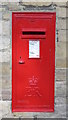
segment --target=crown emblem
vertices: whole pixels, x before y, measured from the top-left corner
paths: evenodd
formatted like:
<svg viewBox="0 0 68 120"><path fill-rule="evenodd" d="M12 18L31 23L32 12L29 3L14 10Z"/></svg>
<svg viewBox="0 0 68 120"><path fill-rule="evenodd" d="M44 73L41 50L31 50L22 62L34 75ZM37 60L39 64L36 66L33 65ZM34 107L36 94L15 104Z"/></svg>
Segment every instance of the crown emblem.
<svg viewBox="0 0 68 120"><path fill-rule="evenodd" d="M29 84L32 85L37 85L38 81L38 79L33 76L32 78L29 78Z"/></svg>

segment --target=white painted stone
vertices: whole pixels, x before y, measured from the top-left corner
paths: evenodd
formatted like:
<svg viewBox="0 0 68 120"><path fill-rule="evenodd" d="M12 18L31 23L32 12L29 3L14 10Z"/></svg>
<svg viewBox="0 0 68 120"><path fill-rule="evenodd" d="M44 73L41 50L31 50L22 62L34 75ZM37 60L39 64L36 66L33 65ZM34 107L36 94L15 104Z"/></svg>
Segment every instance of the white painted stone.
<svg viewBox="0 0 68 120"><path fill-rule="evenodd" d="M2 21L0 19L0 35L2 35Z"/></svg>
<svg viewBox="0 0 68 120"><path fill-rule="evenodd" d="M11 102L9 101L2 101L1 105L2 103L2 117L5 118L13 118L13 115L11 109Z"/></svg>
<svg viewBox="0 0 68 120"><path fill-rule="evenodd" d="M0 52L0 62L2 62L2 52Z"/></svg>
<svg viewBox="0 0 68 120"><path fill-rule="evenodd" d="M66 58L66 42L58 42L56 48L56 56L57 60L59 57L61 59Z"/></svg>
<svg viewBox="0 0 68 120"><path fill-rule="evenodd" d="M1 4L3 2L10 2L8 3L13 2L19 2L21 0L8 0L10 1L6 0L0 0Z"/></svg>
<svg viewBox="0 0 68 120"><path fill-rule="evenodd" d="M65 30L66 28L66 19L57 19L57 29L60 30Z"/></svg>
<svg viewBox="0 0 68 120"><path fill-rule="evenodd" d="M61 42L59 41L63 42L66 42L66 33L68 37L68 30L59 30L58 33L57 38L58 36L58 41ZM68 42L68 39L67 40Z"/></svg>
<svg viewBox="0 0 68 120"><path fill-rule="evenodd" d="M7 7L9 10L10 11L20 11L21 9L18 2L14 3L16 2L8 2Z"/></svg>
<svg viewBox="0 0 68 120"><path fill-rule="evenodd" d="M4 36L3 35L2 40L3 48L1 49L8 49L9 48L10 50L10 38L8 38Z"/></svg>
<svg viewBox="0 0 68 120"><path fill-rule="evenodd" d="M61 2L56 0L56 2L55 0L53 4L55 4L57 6L62 7L67 6L65 1L63 0Z"/></svg>
<svg viewBox="0 0 68 120"><path fill-rule="evenodd" d="M2 52L2 62L9 62L10 60L10 50L6 50L6 52Z"/></svg>
<svg viewBox="0 0 68 120"><path fill-rule="evenodd" d="M60 81L62 82L56 81L55 88L55 96L60 97L66 97L66 81Z"/></svg>
<svg viewBox="0 0 68 120"><path fill-rule="evenodd" d="M5 11L5 8L1 7L0 8L0 12Z"/></svg>
<svg viewBox="0 0 68 120"><path fill-rule="evenodd" d="M3 46L2 40L2 36L0 36L0 52L2 50Z"/></svg>
<svg viewBox="0 0 68 120"><path fill-rule="evenodd" d="M60 68L55 70L56 72L56 80L58 81L62 81L66 80L66 69L62 69Z"/></svg>
<svg viewBox="0 0 68 120"><path fill-rule="evenodd" d="M68 67L68 66L66 62L66 57L64 58L56 58L56 68L64 68Z"/></svg>
<svg viewBox="0 0 68 120"><path fill-rule="evenodd" d="M7 21L8 20L12 19L10 18L11 16L10 17L10 12L8 11L9 12L6 11L4 12L2 12L2 19Z"/></svg>
<svg viewBox="0 0 68 120"><path fill-rule="evenodd" d="M9 37L10 35L10 21L2 21L2 34L5 36Z"/></svg>
<svg viewBox="0 0 68 120"><path fill-rule="evenodd" d="M41 1L39 2L40 1L35 2L31 1L33 2L27 2L23 1L25 2L21 2L21 5L27 5L40 6L44 6L42 5L48 6L52 4L52 2L44 2L46 1L42 2Z"/></svg>
<svg viewBox="0 0 68 120"><path fill-rule="evenodd" d="M60 1L54 0L41 0L40 2L59 2L57 3L62 2L67 2L67 0L58 0ZM38 2L40 1L38 0L20 0L23 2Z"/></svg>
<svg viewBox="0 0 68 120"><path fill-rule="evenodd" d="M7 50L10 46L10 39L4 36L0 36L0 52L2 50L6 51L6 48Z"/></svg>
<svg viewBox="0 0 68 120"><path fill-rule="evenodd" d="M2 20L2 12L0 12L0 20Z"/></svg>
<svg viewBox="0 0 68 120"><path fill-rule="evenodd" d="M0 99L0 119L2 119L2 103Z"/></svg>
<svg viewBox="0 0 68 120"><path fill-rule="evenodd" d="M57 17L66 18L66 11L67 9L63 7L56 7L57 15L56 13Z"/></svg>

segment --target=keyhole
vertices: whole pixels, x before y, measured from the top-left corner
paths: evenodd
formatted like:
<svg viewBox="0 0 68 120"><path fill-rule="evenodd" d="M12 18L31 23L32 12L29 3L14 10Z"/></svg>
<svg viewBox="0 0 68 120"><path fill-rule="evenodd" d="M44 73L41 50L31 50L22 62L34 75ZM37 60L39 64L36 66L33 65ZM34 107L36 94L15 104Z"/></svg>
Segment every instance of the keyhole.
<svg viewBox="0 0 68 120"><path fill-rule="evenodd" d="M21 55L20 58L21 60Z"/></svg>

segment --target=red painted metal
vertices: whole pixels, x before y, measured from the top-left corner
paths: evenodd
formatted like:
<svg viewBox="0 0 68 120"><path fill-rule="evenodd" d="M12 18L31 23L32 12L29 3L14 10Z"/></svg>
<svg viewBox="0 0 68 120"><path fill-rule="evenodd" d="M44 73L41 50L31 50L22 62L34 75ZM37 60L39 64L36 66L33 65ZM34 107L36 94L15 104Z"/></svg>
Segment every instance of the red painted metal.
<svg viewBox="0 0 68 120"><path fill-rule="evenodd" d="M55 72L55 31L56 17L56 13L52 12L54 13L47 12L49 13L43 12L29 12L25 13L21 12L22 13L17 12L13 12L12 15L12 111L15 112L33 111L36 112L36 111L41 112L46 111L53 112L54 110L54 90ZM30 40L37 41L39 41L40 57L38 58L29 58L29 42Z"/></svg>

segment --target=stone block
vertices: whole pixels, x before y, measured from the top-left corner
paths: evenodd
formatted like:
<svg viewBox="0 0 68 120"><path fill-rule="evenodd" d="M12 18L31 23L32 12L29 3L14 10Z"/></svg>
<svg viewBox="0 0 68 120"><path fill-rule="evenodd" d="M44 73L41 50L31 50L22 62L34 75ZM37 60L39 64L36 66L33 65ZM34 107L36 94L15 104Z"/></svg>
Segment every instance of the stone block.
<svg viewBox="0 0 68 120"><path fill-rule="evenodd" d="M66 39L68 41L66 38L66 34L68 39L68 30L59 30L58 33L57 38L58 36L58 41L61 42L66 42Z"/></svg>
<svg viewBox="0 0 68 120"><path fill-rule="evenodd" d="M56 7L56 13L57 17L64 18L66 18L66 8L64 7Z"/></svg>
<svg viewBox="0 0 68 120"><path fill-rule="evenodd" d="M66 85L66 95L68 98L68 82Z"/></svg>
<svg viewBox="0 0 68 120"><path fill-rule="evenodd" d="M11 100L11 91L9 89L5 90L7 89L3 89L2 92L2 100L8 101L6 100Z"/></svg>
<svg viewBox="0 0 68 120"><path fill-rule="evenodd" d="M5 76L10 75L10 63L8 62L4 62L2 63L0 63L1 64L2 64L2 76L7 75Z"/></svg>
<svg viewBox="0 0 68 120"><path fill-rule="evenodd" d="M66 68L68 68L68 58L66 58Z"/></svg>
<svg viewBox="0 0 68 120"><path fill-rule="evenodd" d="M48 6L49 6L53 3L51 2L47 2L49 1L43 2L45 1L40 1L40 2L35 0L34 2L30 1L32 2L23 2L23 0L21 0L20 5L27 5L40 6L45 6L43 5Z"/></svg>
<svg viewBox="0 0 68 120"><path fill-rule="evenodd" d="M0 38L0 53L2 49L3 48L2 37L1 35Z"/></svg>
<svg viewBox="0 0 68 120"><path fill-rule="evenodd" d="M0 76L2 79L2 62L0 62Z"/></svg>
<svg viewBox="0 0 68 120"><path fill-rule="evenodd" d="M0 100L2 100L2 77L0 77Z"/></svg>
<svg viewBox="0 0 68 120"><path fill-rule="evenodd" d="M19 118L2 118L2 120L19 120Z"/></svg>
<svg viewBox="0 0 68 120"><path fill-rule="evenodd" d="M66 80L66 69L59 68L58 70L58 68L54 71L56 71L56 81L62 81Z"/></svg>
<svg viewBox="0 0 68 120"><path fill-rule="evenodd" d="M18 2L8 2L7 7L8 10L11 11L20 11L21 9Z"/></svg>
<svg viewBox="0 0 68 120"><path fill-rule="evenodd" d="M10 31L11 27L10 29L11 26L10 21L4 21L3 19L2 24L2 35L5 36L10 37Z"/></svg>
<svg viewBox="0 0 68 120"><path fill-rule="evenodd" d="M14 118L12 111L11 102L9 101L3 101L1 102L2 106L2 117L5 118Z"/></svg>
<svg viewBox="0 0 68 120"><path fill-rule="evenodd" d="M2 77L0 77L0 93L2 89Z"/></svg>
<svg viewBox="0 0 68 120"><path fill-rule="evenodd" d="M66 19L58 18L57 21L57 30L66 30Z"/></svg>
<svg viewBox="0 0 68 120"><path fill-rule="evenodd" d="M56 68L66 68L68 65L66 62L66 58L60 59L62 58L57 58L56 61Z"/></svg>
<svg viewBox="0 0 68 120"><path fill-rule="evenodd" d="M66 42L68 42L68 30L66 30Z"/></svg>
<svg viewBox="0 0 68 120"><path fill-rule="evenodd" d="M0 119L2 119L2 102L0 100Z"/></svg>
<svg viewBox="0 0 68 120"><path fill-rule="evenodd" d="M55 105L61 105L66 104L66 97L55 97Z"/></svg>
<svg viewBox="0 0 68 120"><path fill-rule="evenodd" d="M0 20L2 20L2 12L0 12Z"/></svg>
<svg viewBox="0 0 68 120"><path fill-rule="evenodd" d="M2 62L9 62L10 60L10 50L5 51L7 52L2 52Z"/></svg>
<svg viewBox="0 0 68 120"><path fill-rule="evenodd" d="M35 118L21 118L21 120L38 120L38 118L34 117ZM44 120L43 118L42 120ZM41 117L40 119L41 120Z"/></svg>
<svg viewBox="0 0 68 120"><path fill-rule="evenodd" d="M0 12L7 10L1 6L0 7Z"/></svg>
<svg viewBox="0 0 68 120"><path fill-rule="evenodd" d="M66 97L66 81L61 81L63 82L56 81L55 88L55 96L60 97Z"/></svg>
<svg viewBox="0 0 68 120"><path fill-rule="evenodd" d="M7 52L5 51L10 50L10 41L11 43L10 38L6 37L7 36L2 36L2 44L0 46L2 45L2 47L0 49L2 49L2 52Z"/></svg>
<svg viewBox="0 0 68 120"><path fill-rule="evenodd" d="M11 12L4 11L6 12L2 12L2 19L7 21L11 19L10 16L11 18L10 13Z"/></svg>
<svg viewBox="0 0 68 120"><path fill-rule="evenodd" d="M1 34L2 36L2 20L0 20L0 35L2 38Z"/></svg>
<svg viewBox="0 0 68 120"><path fill-rule="evenodd" d="M66 1L61 2L59 1L55 1L52 3L56 6L61 7L66 7L67 6Z"/></svg>
<svg viewBox="0 0 68 120"><path fill-rule="evenodd" d="M2 62L2 52L0 50L0 62Z"/></svg>
<svg viewBox="0 0 68 120"><path fill-rule="evenodd" d="M2 5L7 5L7 2L2 2L4 1L0 2L0 5L4 6Z"/></svg>
<svg viewBox="0 0 68 120"><path fill-rule="evenodd" d="M2 89L10 89L11 91L11 86L12 82L11 84L11 79L9 75L5 76L4 74L2 77Z"/></svg>
<svg viewBox="0 0 68 120"><path fill-rule="evenodd" d="M66 58L66 42L57 42L56 49L56 59L62 59ZM67 42L67 44L68 44L68 43Z"/></svg>

